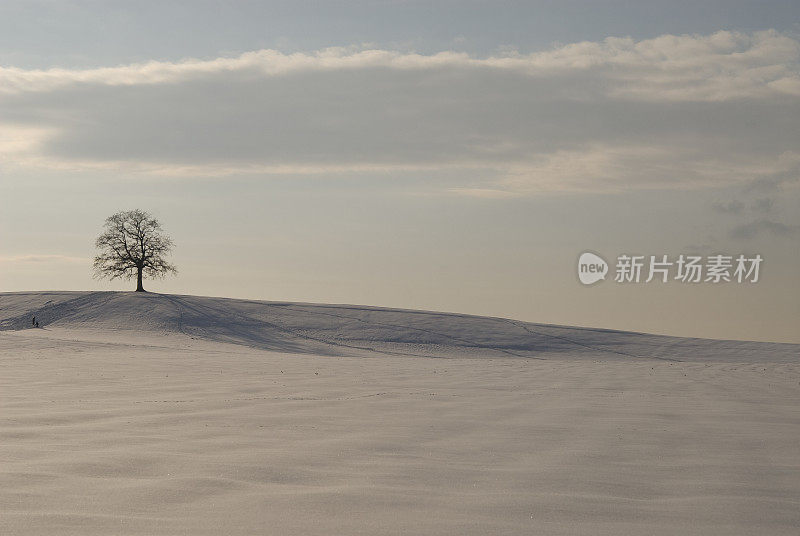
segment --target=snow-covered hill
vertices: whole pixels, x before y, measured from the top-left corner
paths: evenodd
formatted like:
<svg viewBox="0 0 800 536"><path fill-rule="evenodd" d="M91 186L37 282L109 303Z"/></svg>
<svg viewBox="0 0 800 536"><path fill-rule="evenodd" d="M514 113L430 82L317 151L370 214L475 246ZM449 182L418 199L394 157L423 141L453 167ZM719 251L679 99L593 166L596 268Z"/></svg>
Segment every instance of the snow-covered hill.
<svg viewBox="0 0 800 536"><path fill-rule="evenodd" d="M121 292L0 293L0 534L97 536L109 534L265 534L559 534L563 535L694 534L728 536L795 534L800 523L800 467L798 463L800 379L799 345L689 339L605 330L535 324L498 318L344 305L321 305ZM30 327L34 314L42 328Z"/></svg>
<svg viewBox="0 0 800 536"><path fill-rule="evenodd" d="M239 344L265 350L322 355L361 355L374 353L404 355L443 356L510 356L537 358L568 354L577 358L620 359L654 358L675 361L718 361L757 362L767 358L772 362L796 362L800 356L800 345L682 338L608 330L527 323L515 320L457 314L346 305L329 305L260 301L130 292L33 292L29 293L0 293L0 330L30 330L32 317L37 317L43 329L88 330L119 334L120 330L184 335L192 338Z"/></svg>

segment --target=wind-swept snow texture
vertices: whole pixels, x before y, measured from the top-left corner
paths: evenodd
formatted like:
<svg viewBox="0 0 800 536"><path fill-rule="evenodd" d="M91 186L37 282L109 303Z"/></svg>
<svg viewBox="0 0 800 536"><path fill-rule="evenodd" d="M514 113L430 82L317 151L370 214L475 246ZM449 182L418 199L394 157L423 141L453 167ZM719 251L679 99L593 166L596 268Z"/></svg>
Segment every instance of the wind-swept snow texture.
<svg viewBox="0 0 800 536"><path fill-rule="evenodd" d="M768 355L771 362L795 362L799 356L798 345L684 338L609 330L528 323L509 319L349 305L330 305L276 302L129 292L39 292L39 293L0 293L0 330L19 330L31 328L31 320L34 315L42 327L113 332L148 332L181 334L194 338L241 345L266 350L315 355L353 355L376 354L434 356L496 356L538 358L567 354L576 358L627 359L659 359L675 361L713 361L754 362Z"/></svg>
<svg viewBox="0 0 800 536"><path fill-rule="evenodd" d="M0 535L46 536L163 535L410 535L703 536L797 535L800 524L800 370L797 345L705 340L527 323L506 319L343 305L320 305L119 292L0 293ZM34 314L42 327L30 327Z"/></svg>

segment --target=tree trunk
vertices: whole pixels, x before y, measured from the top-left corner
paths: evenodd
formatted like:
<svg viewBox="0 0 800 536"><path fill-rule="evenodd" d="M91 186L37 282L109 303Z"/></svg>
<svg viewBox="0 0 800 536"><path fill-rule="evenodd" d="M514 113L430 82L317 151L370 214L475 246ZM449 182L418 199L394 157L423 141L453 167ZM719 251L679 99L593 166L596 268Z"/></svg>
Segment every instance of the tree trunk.
<svg viewBox="0 0 800 536"><path fill-rule="evenodd" d="M137 272L137 287L136 292L145 292L145 291L142 284L142 277L143 267L138 267Z"/></svg>

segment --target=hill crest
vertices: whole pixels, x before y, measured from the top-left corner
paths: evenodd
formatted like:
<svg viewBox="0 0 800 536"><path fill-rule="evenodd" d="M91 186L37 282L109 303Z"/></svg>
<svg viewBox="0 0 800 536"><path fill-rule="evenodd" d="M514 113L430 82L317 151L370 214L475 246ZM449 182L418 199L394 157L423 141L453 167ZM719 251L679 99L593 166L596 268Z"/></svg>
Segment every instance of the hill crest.
<svg viewBox="0 0 800 536"><path fill-rule="evenodd" d="M128 331L182 334L193 338L244 345L264 350L305 354L340 355L388 354L451 357L455 356L545 358L560 356L599 359L663 359L679 361L720 361L756 362L768 356L771 361L796 362L800 356L800 345L686 338L609 330L529 323L509 319L458 314L349 305L330 305L114 291L108 292L30 292L0 293L0 331L29 329L34 315L45 329Z"/></svg>

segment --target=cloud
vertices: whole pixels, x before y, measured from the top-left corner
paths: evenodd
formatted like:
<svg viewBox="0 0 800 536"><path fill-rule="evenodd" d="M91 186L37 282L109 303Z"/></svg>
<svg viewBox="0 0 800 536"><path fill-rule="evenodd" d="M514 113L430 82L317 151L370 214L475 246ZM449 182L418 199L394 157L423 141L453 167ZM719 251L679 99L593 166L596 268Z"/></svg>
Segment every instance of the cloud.
<svg viewBox="0 0 800 536"><path fill-rule="evenodd" d="M739 225L733 228L730 232L731 237L737 239L751 239L763 234L767 234L775 236L783 237L795 235L800 229L800 227L766 219L758 220Z"/></svg>
<svg viewBox="0 0 800 536"><path fill-rule="evenodd" d="M608 38L600 42L582 42L524 55L510 51L504 56L477 58L464 53L448 51L427 55L386 50L360 50L355 47L332 47L315 52L286 54L270 49L247 52L233 58L189 59L179 62L153 61L122 66L75 70L56 68L44 70L28 70L11 67L0 68L0 92L13 93L54 90L70 86L87 85L129 86L174 83L211 76L245 72L253 76L275 77L307 72L355 71L369 69L387 69L413 71L439 71L447 69L476 69L516 72L531 76L550 76L562 73L603 69L602 78L612 83L609 92L617 96L644 100L711 101L762 97L775 94L800 95L800 77L796 68L800 59L800 43L791 37L771 30L751 34L723 31L707 36L691 35L665 35L652 39L636 41L631 38Z"/></svg>
<svg viewBox="0 0 800 536"><path fill-rule="evenodd" d="M775 204L775 199L767 197L763 198L759 198L753 201L751 205L751 209L756 212L763 213L768 213L772 211Z"/></svg>
<svg viewBox="0 0 800 536"><path fill-rule="evenodd" d="M45 263L50 264L57 263L84 264L91 261L86 258L62 255L44 254L26 254L24 255L0 256L0 264L40 264Z"/></svg>
<svg viewBox="0 0 800 536"><path fill-rule="evenodd" d="M0 165L5 173L33 169L57 173L93 171L110 175L143 174L158 177L373 177L376 183L406 179L433 192L480 197L509 197L554 192L616 192L631 189L705 188L754 181L790 181L800 161L796 151L796 126L800 109L800 43L792 37L773 31L751 33L721 32L710 35L663 36L652 39L608 38L602 41L575 43L525 55L512 51L484 58L448 51L427 55L351 47L292 54L263 49L234 57L146 63L101 68L32 70L0 67Z"/></svg>
<svg viewBox="0 0 800 536"><path fill-rule="evenodd" d="M733 225L730 220L726 223L729 227L728 235L733 239L748 240L760 235L769 235L777 237L793 236L800 228L795 210L782 215L781 204L794 204L792 197L777 194L785 187L797 182L800 157L797 152L785 152L776 159L776 167L773 171L755 175L755 177L743 182L734 198L727 202L715 202L711 204L712 209L720 213L735 217ZM750 219L747 223L742 223L742 219Z"/></svg>
<svg viewBox="0 0 800 536"><path fill-rule="evenodd" d="M519 194L513 191L487 188L450 188L451 192L462 196L489 199L505 199L519 196Z"/></svg>
<svg viewBox="0 0 800 536"><path fill-rule="evenodd" d="M779 190L785 185L790 185L796 183L800 180L800 153L792 151L782 154L778 158L782 164L780 168L775 172L763 174L753 179L747 186L746 193L774 193Z"/></svg>
<svg viewBox="0 0 800 536"><path fill-rule="evenodd" d="M508 175L498 182L513 191L532 193L551 190L556 187L561 192L580 192L615 193L633 189L676 189L714 187L743 182L763 173L770 173L781 165L770 158L758 157L754 155L729 155L724 159L718 154L700 148L678 143L658 145L631 141L626 143L593 143L577 149L555 151L516 165L509 166ZM735 200L727 209L737 209Z"/></svg>
<svg viewBox="0 0 800 536"><path fill-rule="evenodd" d="M54 129L25 125L0 125L0 162L4 159L16 158L40 150L45 142L55 135Z"/></svg>
<svg viewBox="0 0 800 536"><path fill-rule="evenodd" d="M738 215L742 213L745 208L745 204L742 202L737 200L733 200L728 202L716 202L711 205L717 211L722 213Z"/></svg>

